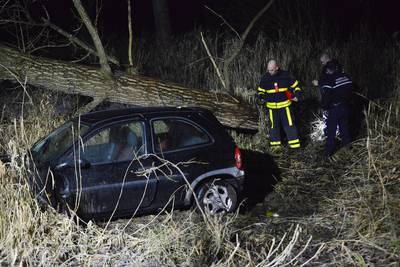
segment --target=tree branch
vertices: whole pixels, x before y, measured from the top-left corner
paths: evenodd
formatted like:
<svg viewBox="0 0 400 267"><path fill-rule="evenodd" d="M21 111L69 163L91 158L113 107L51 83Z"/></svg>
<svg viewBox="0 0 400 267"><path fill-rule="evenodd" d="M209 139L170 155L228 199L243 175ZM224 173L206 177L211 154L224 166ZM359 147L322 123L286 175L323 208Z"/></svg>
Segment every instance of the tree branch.
<svg viewBox="0 0 400 267"><path fill-rule="evenodd" d="M128 25L129 39L128 52L128 56L130 68L134 67L133 66L132 51L132 43L133 39L132 26L131 16L132 12L131 11L131 1L129 0L127 0L128 6Z"/></svg>
<svg viewBox="0 0 400 267"><path fill-rule="evenodd" d="M212 9L205 5L205 8L209 10L214 14L220 18L232 31L236 34L239 39L241 38L240 34L225 20L223 16L219 14Z"/></svg>
<svg viewBox="0 0 400 267"><path fill-rule="evenodd" d="M208 56L213 65L213 66L217 73L218 77L222 84L225 89L226 89L226 85L224 80L216 63L213 57L210 52L206 43L202 32L200 32L201 38L201 40L204 46Z"/></svg>
<svg viewBox="0 0 400 267"><path fill-rule="evenodd" d="M128 51L128 55L129 65L127 69L128 73L131 74L138 74L137 68L134 67L133 62L133 58L132 54L133 48L133 40L132 21L132 11L131 0L127 0L128 8L128 30L129 34Z"/></svg>
<svg viewBox="0 0 400 267"><path fill-rule="evenodd" d="M247 37L248 34L254 25L257 20L266 12L275 1L276 0L270 0L264 7L264 8L259 11L249 24L246 29L244 33L242 34L241 39L244 43L244 41Z"/></svg>
<svg viewBox="0 0 400 267"><path fill-rule="evenodd" d="M65 31L56 25L47 20L43 18L42 19L47 26L48 26L53 30L67 38L68 40L89 52L91 54L99 57L99 55L96 50L95 50L91 47L73 35ZM119 60L116 58L112 56L106 55L108 61L118 66L120 65Z"/></svg>
<svg viewBox="0 0 400 267"><path fill-rule="evenodd" d="M257 20L266 12L275 1L276 0L271 0L263 7L265 8L261 9L251 21L247 27L239 40L239 43L235 46L233 51L231 55L224 61L224 65L223 69L226 86L230 92L232 89L230 84L229 73L229 66L239 53L242 48L247 37L250 31L254 25Z"/></svg>
<svg viewBox="0 0 400 267"><path fill-rule="evenodd" d="M78 109L75 113L76 116L86 113L90 112L91 111L95 108L105 100L107 99L104 97L94 97L92 101Z"/></svg>
<svg viewBox="0 0 400 267"><path fill-rule="evenodd" d="M111 77L112 76L112 72L110 67L108 63L107 57L103 46L96 29L95 29L80 0L73 0L74 5L80 16L82 20L89 32L91 36L95 46L100 62L101 68L104 74L105 74Z"/></svg>

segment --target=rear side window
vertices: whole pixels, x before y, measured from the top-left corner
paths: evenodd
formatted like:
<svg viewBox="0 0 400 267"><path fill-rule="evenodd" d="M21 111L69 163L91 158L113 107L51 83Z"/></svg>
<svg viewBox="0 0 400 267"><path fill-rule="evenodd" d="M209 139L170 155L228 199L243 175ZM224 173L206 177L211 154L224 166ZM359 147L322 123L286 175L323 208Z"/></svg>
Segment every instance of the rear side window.
<svg viewBox="0 0 400 267"><path fill-rule="evenodd" d="M155 152L163 152L181 149L194 146L206 144L211 142L210 138L206 132L198 127L187 122L183 120L171 118L162 119L154 120L152 124L153 130L153 140L154 148Z"/></svg>

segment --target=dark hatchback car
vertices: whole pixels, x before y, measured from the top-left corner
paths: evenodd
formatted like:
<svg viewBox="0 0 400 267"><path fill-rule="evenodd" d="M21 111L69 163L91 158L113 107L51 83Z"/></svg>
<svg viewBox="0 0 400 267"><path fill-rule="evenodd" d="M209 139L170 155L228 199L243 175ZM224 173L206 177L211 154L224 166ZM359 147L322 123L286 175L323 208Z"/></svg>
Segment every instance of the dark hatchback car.
<svg viewBox="0 0 400 267"><path fill-rule="evenodd" d="M31 149L32 160L29 167L32 187L36 197L41 201L61 210L73 211L82 219L103 219L155 212L165 208L186 208L196 204L193 196L196 195L201 208L212 214L236 210L238 203L238 196L242 188L244 176L242 168L240 151L229 134L210 111L200 108L162 108L158 107L110 110L89 113L69 121L35 144Z"/></svg>

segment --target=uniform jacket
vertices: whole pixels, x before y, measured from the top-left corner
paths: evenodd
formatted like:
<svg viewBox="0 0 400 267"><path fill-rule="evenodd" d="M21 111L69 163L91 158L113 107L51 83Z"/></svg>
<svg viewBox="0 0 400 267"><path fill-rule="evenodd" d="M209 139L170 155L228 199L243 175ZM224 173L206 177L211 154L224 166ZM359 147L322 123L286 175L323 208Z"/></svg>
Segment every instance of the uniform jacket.
<svg viewBox="0 0 400 267"><path fill-rule="evenodd" d="M324 75L320 83L321 97L321 104L323 109L329 109L338 106L342 104L348 104L349 101L352 95L353 90L353 86L352 81L347 74L339 71L332 74L328 74Z"/></svg>
<svg viewBox="0 0 400 267"><path fill-rule="evenodd" d="M288 93L292 94L299 99L301 90L299 86L299 82L291 76L289 72L282 70L278 70L277 74L273 75L273 76L268 73L265 74L261 79L259 86L257 90L258 96L266 101L266 107L274 109L286 107L291 105L291 101L289 98Z"/></svg>

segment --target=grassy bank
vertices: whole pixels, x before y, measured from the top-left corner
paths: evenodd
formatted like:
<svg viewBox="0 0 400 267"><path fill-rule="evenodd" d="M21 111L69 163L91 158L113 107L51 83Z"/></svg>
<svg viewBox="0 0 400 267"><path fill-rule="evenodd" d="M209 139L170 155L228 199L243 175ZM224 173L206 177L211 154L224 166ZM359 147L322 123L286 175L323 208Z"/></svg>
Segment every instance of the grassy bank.
<svg viewBox="0 0 400 267"><path fill-rule="evenodd" d="M0 196L2 207L0 211L0 263L7 265L45 266L62 265L75 265L196 266L200 265L231 266L298 266L307 263L312 266L395 266L400 260L400 144L399 77L398 46L391 44L382 47L367 39L358 38L347 44L330 44L331 52L341 60L358 85L359 93L376 98L383 90L385 99L376 99L367 106L361 131L351 151L338 151L338 160L329 164L321 161L323 142L311 142L309 136L303 135L305 145L297 154L286 150L273 158L281 171L275 191L250 210L217 218L205 218L190 211L179 211L116 221L109 224L88 223L84 228L73 220L50 209L44 211L31 199L26 182L26 171L23 166L25 152L34 142L67 119L55 109L60 98L64 97L37 90L1 98L5 105L1 116L0 141L2 149L12 157L8 167L0 166ZM230 74L236 92L249 100L265 67L265 58L276 57L303 82L305 101L299 112L319 111L317 106L306 106L307 101L317 95L308 82L319 74L318 55L327 43L313 44L304 37L293 35L275 41L262 36L247 45L233 64ZM156 50L159 54L141 50L141 69L143 73L183 83L190 86L218 90L221 86L200 42L191 36L186 36L169 50ZM264 152L269 151L263 135L249 136L233 134L242 148ZM217 59L228 53L232 43L207 36L210 48ZM300 121L304 129L309 128L311 121L306 119ZM371 54L377 55L370 63Z"/></svg>
<svg viewBox="0 0 400 267"><path fill-rule="evenodd" d="M65 119L60 115L55 122L54 113L49 105L31 105L28 112L33 116L2 123L1 131L3 143L12 157L11 166L2 169L0 182L2 206L0 213L0 261L5 264L22 265L145 265L194 265L239 266L260 264L265 266L300 265L311 260L310 264L316 266L323 264L330 266L357 265L389 265L399 261L400 179L400 147L399 143L400 117L398 105L393 104L391 108L383 109L372 103L366 115L367 130L364 137L355 142L352 151L338 151L339 160L331 164L323 163L318 159L323 143L311 143L295 154L286 151L274 158L281 171L281 180L277 185L274 193L267 196L266 200L245 213L233 214L219 218L206 219L190 211L181 211L116 221L106 225L90 223L86 227L78 226L75 221L52 210L42 211L31 198L25 181L26 173L20 161L26 147ZM264 150L257 140L239 135L235 137L242 147Z"/></svg>

